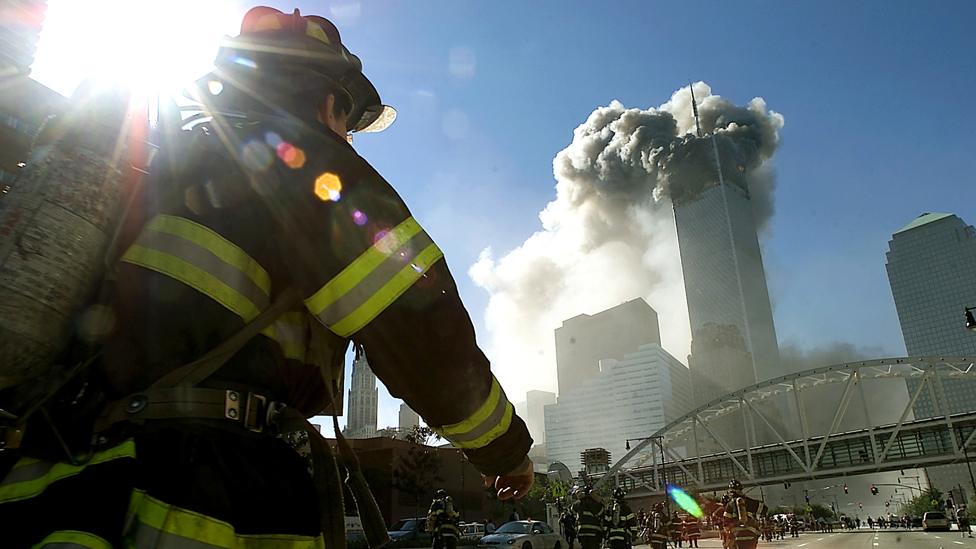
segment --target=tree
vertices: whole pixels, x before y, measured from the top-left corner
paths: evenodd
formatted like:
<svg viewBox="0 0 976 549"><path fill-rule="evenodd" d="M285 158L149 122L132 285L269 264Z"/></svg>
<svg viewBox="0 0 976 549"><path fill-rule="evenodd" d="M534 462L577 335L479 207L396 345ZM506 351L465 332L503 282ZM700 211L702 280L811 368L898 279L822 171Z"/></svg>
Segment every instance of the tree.
<svg viewBox="0 0 976 549"><path fill-rule="evenodd" d="M441 439L433 430L425 426L414 426L406 436L406 440L411 443L406 456L401 456L393 473L392 483L398 490L413 497L415 508L415 516L420 516L421 508L421 500L424 496L432 493L435 484L443 481L439 474L441 463L436 451L427 444L432 440Z"/></svg>
<svg viewBox="0 0 976 549"><path fill-rule="evenodd" d="M928 490L913 498L907 504L902 504L899 508L899 513L903 515L907 514L912 517L919 517L923 516L925 512L941 510L943 496L942 492L933 488L928 489Z"/></svg>

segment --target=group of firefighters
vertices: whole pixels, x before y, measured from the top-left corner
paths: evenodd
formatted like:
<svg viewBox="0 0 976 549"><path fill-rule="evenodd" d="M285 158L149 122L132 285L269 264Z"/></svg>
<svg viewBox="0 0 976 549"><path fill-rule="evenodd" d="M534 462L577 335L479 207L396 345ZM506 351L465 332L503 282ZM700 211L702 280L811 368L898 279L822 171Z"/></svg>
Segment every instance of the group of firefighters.
<svg viewBox="0 0 976 549"><path fill-rule="evenodd" d="M665 549L669 543L678 548L687 542L689 547L698 547L698 541L701 537L700 519L690 514L679 515L677 511L668 512L663 502L656 503L648 514L642 508L635 514L626 501L624 491L617 487L608 506L601 503L589 485L575 489L576 501L571 508L564 511L560 519L563 532L572 547L573 539L578 537L583 549L598 549L604 546L614 549L627 549L639 543L649 544L652 549ZM720 506L716 505L710 517L713 524L718 526L723 544L727 549L753 549L761 537L771 541L776 536L782 539L788 529L794 537L798 536L799 526L797 522L766 517L767 509L763 502L744 496L740 482L732 480Z"/></svg>

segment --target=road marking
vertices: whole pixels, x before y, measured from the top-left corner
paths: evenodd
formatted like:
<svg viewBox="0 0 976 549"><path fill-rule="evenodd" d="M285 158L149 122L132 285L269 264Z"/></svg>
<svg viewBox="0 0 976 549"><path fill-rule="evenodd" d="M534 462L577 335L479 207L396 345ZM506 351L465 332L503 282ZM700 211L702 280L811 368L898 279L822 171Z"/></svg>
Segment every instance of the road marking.
<svg viewBox="0 0 976 549"><path fill-rule="evenodd" d="M815 541L821 541L825 538L819 538Z"/></svg>
<svg viewBox="0 0 976 549"><path fill-rule="evenodd" d="M879 543L878 542L874 542L873 545L875 546L879 546Z"/></svg>
<svg viewBox="0 0 976 549"><path fill-rule="evenodd" d="M964 545L964 543L959 541L955 541L953 542L960 545Z"/></svg>
<svg viewBox="0 0 976 549"><path fill-rule="evenodd" d="M806 546L809 542L807 543L805 543L798 545L798 547L802 547Z"/></svg>

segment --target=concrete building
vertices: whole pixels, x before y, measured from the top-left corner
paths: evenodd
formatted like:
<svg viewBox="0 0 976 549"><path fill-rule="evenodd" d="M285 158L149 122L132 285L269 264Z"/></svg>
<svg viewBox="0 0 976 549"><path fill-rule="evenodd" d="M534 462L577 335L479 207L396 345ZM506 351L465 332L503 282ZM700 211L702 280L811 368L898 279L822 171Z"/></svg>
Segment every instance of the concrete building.
<svg viewBox="0 0 976 549"><path fill-rule="evenodd" d="M907 352L911 356L976 356L976 333L965 330L964 307L976 306L976 229L955 215L946 213L924 213L892 235L886 257L886 269ZM931 484L944 491L964 489L966 501L974 495L967 465L951 465L926 469ZM976 410L976 381L959 379L942 385L950 413ZM930 393L923 390L913 407L917 419L942 415ZM914 394L918 381L908 381L908 394Z"/></svg>
<svg viewBox="0 0 976 549"><path fill-rule="evenodd" d="M526 393L525 415L521 416L525 422L532 437L535 445L542 445L546 443L545 430L545 419L544 410L546 406L556 403L556 393L534 390Z"/></svg>
<svg viewBox="0 0 976 549"><path fill-rule="evenodd" d="M376 377L371 370L364 354L357 352L354 360L349 392L348 415L347 423L344 433L347 438L369 438L377 435L378 391L376 385Z"/></svg>
<svg viewBox="0 0 976 549"><path fill-rule="evenodd" d="M47 7L47 0L5 0L3 7L3 15L0 19L0 78L8 78L14 75L24 75L28 74L34 59Z"/></svg>
<svg viewBox="0 0 976 549"><path fill-rule="evenodd" d="M407 432L412 428L420 425L420 416L415 412L405 403L401 403L399 409L398 431Z"/></svg>
<svg viewBox="0 0 976 549"><path fill-rule="evenodd" d="M22 165L28 160L31 144L40 126L48 116L63 111L67 104L67 99L28 76L34 57L46 9L46 0L9 0L4 2L0 24L0 74L3 90L0 94L0 192L4 192L13 182Z"/></svg>
<svg viewBox="0 0 976 549"><path fill-rule="evenodd" d="M545 433L547 456L550 462L561 461L574 472L580 468L580 453L587 448L605 448L617 459L626 454L625 439L647 437L671 421L688 412L692 405L692 390L688 369L656 343L640 345L637 351L624 355L621 360L609 359L599 361L600 371L585 384L568 391L561 391L556 404L545 406Z"/></svg>
<svg viewBox="0 0 976 549"><path fill-rule="evenodd" d="M678 201L673 205L692 336L692 351L689 363L696 389L696 401L700 404L738 388L781 375L778 347L759 243L747 184L739 173L725 175L724 184L715 183L696 196Z"/></svg>
<svg viewBox="0 0 976 549"><path fill-rule="evenodd" d="M622 359L625 354L636 352L641 345L651 343L661 344L657 314L643 299L637 298L593 315L582 314L564 321L561 327L555 330L555 341L558 390L562 394L582 385L600 372L598 364L601 359Z"/></svg>

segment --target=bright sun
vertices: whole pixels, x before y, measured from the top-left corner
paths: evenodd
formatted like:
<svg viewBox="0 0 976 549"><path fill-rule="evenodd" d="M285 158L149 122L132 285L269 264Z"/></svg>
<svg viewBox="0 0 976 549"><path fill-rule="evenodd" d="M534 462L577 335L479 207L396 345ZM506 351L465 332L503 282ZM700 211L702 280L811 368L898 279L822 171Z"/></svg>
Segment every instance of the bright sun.
<svg viewBox="0 0 976 549"><path fill-rule="evenodd" d="M177 93L187 84L210 70L221 39L226 35L235 35L244 10L229 0L50 0L31 76L40 82L65 95L70 95L76 86L88 77L102 81L123 83L140 92L152 95Z"/></svg>

